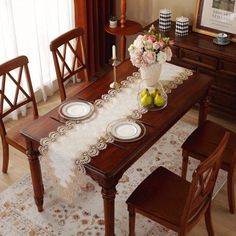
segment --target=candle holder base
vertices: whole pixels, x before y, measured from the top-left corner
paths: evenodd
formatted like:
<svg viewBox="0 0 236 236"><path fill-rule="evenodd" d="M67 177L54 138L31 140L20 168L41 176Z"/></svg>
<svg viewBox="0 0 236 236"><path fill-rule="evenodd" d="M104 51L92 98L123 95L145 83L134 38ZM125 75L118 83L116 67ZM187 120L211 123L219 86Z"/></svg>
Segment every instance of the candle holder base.
<svg viewBox="0 0 236 236"><path fill-rule="evenodd" d="M119 89L120 88L120 84L117 82L113 82L110 84L110 88L115 89Z"/></svg>
<svg viewBox="0 0 236 236"><path fill-rule="evenodd" d="M110 58L108 64L113 66L114 61L115 60L111 58L111 60ZM116 65L117 67L120 63L121 65L121 61L117 59L116 60Z"/></svg>

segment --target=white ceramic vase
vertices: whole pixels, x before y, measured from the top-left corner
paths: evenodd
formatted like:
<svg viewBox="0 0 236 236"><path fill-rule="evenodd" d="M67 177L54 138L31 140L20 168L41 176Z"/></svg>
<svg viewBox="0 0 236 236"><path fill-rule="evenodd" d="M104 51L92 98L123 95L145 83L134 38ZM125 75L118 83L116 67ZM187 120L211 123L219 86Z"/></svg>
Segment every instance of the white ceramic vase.
<svg viewBox="0 0 236 236"><path fill-rule="evenodd" d="M161 71L162 65L158 63L155 63L148 66L144 66L140 67L141 78L145 81L146 86L153 86L157 84L160 78Z"/></svg>

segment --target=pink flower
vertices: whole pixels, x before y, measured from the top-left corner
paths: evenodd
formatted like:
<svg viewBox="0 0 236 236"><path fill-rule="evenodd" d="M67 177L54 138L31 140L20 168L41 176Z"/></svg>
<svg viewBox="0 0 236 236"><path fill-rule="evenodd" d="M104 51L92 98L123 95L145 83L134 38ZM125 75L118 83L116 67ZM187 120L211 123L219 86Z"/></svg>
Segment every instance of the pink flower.
<svg viewBox="0 0 236 236"><path fill-rule="evenodd" d="M156 40L156 37L153 35L149 35L147 38L147 39L152 41L153 42L157 41Z"/></svg>
<svg viewBox="0 0 236 236"><path fill-rule="evenodd" d="M143 61L142 61L141 57L131 57L130 59L132 63L134 66L139 68L140 67L143 65Z"/></svg>
<svg viewBox="0 0 236 236"><path fill-rule="evenodd" d="M140 68L144 66L145 67L151 65L155 63L159 63L161 64L171 60L172 54L171 49L169 46L174 43L167 37L165 37L160 34L158 34L156 29L152 26L149 30L147 34L139 35L137 37L134 41L133 44L130 45L128 49L130 55L130 59L133 65Z"/></svg>
<svg viewBox="0 0 236 236"><path fill-rule="evenodd" d="M155 52L151 51L145 51L143 54L142 58L145 64L151 64L155 62L156 60L156 56Z"/></svg>
<svg viewBox="0 0 236 236"><path fill-rule="evenodd" d="M133 65L137 67L140 67L142 63L142 51L138 49L133 49L132 52L130 50L130 59Z"/></svg>
<svg viewBox="0 0 236 236"><path fill-rule="evenodd" d="M158 42L161 48L164 46L165 46L165 44L163 40L162 39Z"/></svg>

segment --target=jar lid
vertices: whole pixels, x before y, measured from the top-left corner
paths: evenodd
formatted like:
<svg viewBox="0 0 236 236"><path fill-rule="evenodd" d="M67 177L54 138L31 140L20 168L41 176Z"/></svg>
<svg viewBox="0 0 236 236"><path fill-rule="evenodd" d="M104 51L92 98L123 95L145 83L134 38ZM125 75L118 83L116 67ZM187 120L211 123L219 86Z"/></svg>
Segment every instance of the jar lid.
<svg viewBox="0 0 236 236"><path fill-rule="evenodd" d="M188 22L189 20L189 18L188 17L180 16L182 17L177 17L176 19L176 23L177 21L180 22Z"/></svg>
<svg viewBox="0 0 236 236"><path fill-rule="evenodd" d="M166 8L163 9L162 10L161 8L160 13L169 14L171 13L171 10Z"/></svg>

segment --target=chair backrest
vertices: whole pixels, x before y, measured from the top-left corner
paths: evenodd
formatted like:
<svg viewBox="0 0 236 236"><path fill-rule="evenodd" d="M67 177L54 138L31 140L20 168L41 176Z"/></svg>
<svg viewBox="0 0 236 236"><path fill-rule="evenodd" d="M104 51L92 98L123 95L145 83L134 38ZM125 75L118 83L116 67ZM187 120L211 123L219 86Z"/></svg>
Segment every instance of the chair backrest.
<svg viewBox="0 0 236 236"><path fill-rule="evenodd" d="M61 99L62 101L66 99L66 95L64 86L64 82L79 72L83 70L84 74L84 79L88 82L88 76L85 53L84 44L84 30L81 28L76 28L69 31L60 36L52 41L50 45L50 49L53 55L54 64L56 72L60 93Z"/></svg>
<svg viewBox="0 0 236 236"><path fill-rule="evenodd" d="M20 56L16 58L6 62L0 65L0 125L1 133L5 133L5 130L3 122L3 118L10 114L10 113L23 106L31 102L32 102L33 106L33 113L35 118L39 117L38 116L38 112L35 98L32 85L29 71L28 66L28 58L25 56ZM12 94L8 94L9 88L13 92Z"/></svg>
<svg viewBox="0 0 236 236"><path fill-rule="evenodd" d="M227 144L230 135L227 131L221 141L217 147L213 152L206 160L199 164L198 168L194 171L191 184L186 203L182 217L181 224L190 224L195 219L200 216L209 205L211 201L213 191L218 173L220 167L222 154Z"/></svg>

